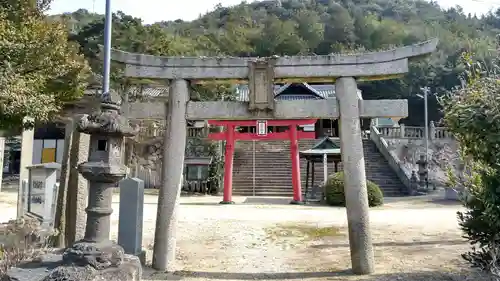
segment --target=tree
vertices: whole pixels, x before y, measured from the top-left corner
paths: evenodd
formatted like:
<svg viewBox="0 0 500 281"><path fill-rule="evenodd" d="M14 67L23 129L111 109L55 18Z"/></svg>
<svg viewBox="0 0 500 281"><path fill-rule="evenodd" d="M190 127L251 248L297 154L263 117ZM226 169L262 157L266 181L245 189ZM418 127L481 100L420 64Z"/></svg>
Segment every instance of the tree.
<svg viewBox="0 0 500 281"><path fill-rule="evenodd" d="M339 4L333 4L329 9L329 13L324 26L324 41L319 46L317 52L320 54L337 53L347 49L352 49L355 41L354 26L354 22L348 10Z"/></svg>
<svg viewBox="0 0 500 281"><path fill-rule="evenodd" d="M466 85L455 90L442 101L445 114L444 120L449 129L454 135L459 143L464 160L468 168L462 178L450 173L450 181L453 186L463 186L469 194L462 199L467 211L458 213L459 224L465 236L473 247L471 252L463 254L463 258L470 262L473 266L489 271L500 278L500 153L500 76L494 71L483 77L484 70L478 63L474 63L469 56L465 56L464 62L468 67Z"/></svg>
<svg viewBox="0 0 500 281"><path fill-rule="evenodd" d="M424 121L419 99L413 98L422 86L430 86L437 95L442 95L460 83L458 77L465 71L459 66L455 66L456 57L464 51L471 52L480 60L489 60L500 25L500 12L491 13L482 18L468 16L461 8L443 9L433 1L413 0L382 1L378 0L282 0L250 3L245 2L231 7L220 6L193 21L175 21L163 22L149 26L130 16L120 13L116 13L113 24L113 47L128 51L160 55L207 56L256 56L310 54L324 55L335 52L372 51L406 45L436 37L440 39L438 51L425 61L410 61L411 72L398 80L368 82L361 85L364 95L370 98L409 98L410 118L401 121L421 127ZM91 43L102 44L103 17L85 27L85 23L91 22L97 15L80 10L65 16L68 23L80 37L78 41L86 49ZM435 122L441 117L440 106L432 99L429 114ZM99 73L98 68L93 69Z"/></svg>
<svg viewBox="0 0 500 281"><path fill-rule="evenodd" d="M297 21L298 25L297 31L299 36L304 40L308 47L310 52L311 51L315 50L322 41L323 39L324 26L322 22L320 17L317 12L308 10L299 10L295 16L295 20Z"/></svg>
<svg viewBox="0 0 500 281"><path fill-rule="evenodd" d="M275 16L271 16L263 25L262 32L251 41L255 46L256 55L262 56L283 55L295 55L300 53L307 49L306 43L297 35L295 23L292 21L281 21Z"/></svg>
<svg viewBox="0 0 500 281"><path fill-rule="evenodd" d="M23 124L23 118L30 117L38 122L45 122L58 113L65 103L73 101L82 95L88 78L89 68L83 56L79 55L77 46L68 42L68 33L64 26L57 22L51 21L43 14L48 7L50 0L1 0L0 6L0 129L19 129ZM25 125L32 126L33 122Z"/></svg>

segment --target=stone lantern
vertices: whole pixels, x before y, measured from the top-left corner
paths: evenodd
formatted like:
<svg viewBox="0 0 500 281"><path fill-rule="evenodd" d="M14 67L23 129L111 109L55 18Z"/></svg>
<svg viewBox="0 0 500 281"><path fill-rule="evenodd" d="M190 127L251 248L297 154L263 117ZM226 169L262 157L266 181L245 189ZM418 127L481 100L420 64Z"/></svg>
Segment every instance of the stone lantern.
<svg viewBox="0 0 500 281"><path fill-rule="evenodd" d="M419 184L420 188L428 188L428 163L426 159L425 160L425 155L420 155L420 158L416 163L418 166Z"/></svg>
<svg viewBox="0 0 500 281"><path fill-rule="evenodd" d="M122 247L109 240L110 230L110 216L112 212L112 202L113 188L118 187L118 182L126 176L127 168L123 163L124 151L124 137L134 136L135 132L129 125L127 118L121 115L119 103L112 101L111 96L105 94L101 101L100 110L92 114L83 116L78 123L78 130L90 135L90 148L88 161L79 165L78 170L89 182L89 191L86 226L84 238L76 242L64 252L62 265L50 273L44 280L66 280L70 281L85 280L118 280L122 281L133 280L140 280L141 272L141 265L139 259L134 256L125 255Z"/></svg>

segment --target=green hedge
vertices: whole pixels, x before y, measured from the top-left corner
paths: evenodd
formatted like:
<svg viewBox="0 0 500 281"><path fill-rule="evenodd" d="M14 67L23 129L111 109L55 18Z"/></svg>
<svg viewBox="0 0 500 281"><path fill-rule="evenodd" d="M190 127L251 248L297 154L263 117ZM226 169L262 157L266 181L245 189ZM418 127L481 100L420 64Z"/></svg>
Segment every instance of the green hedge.
<svg viewBox="0 0 500 281"><path fill-rule="evenodd" d="M331 206L345 206L344 183L344 176L343 172L339 172L329 176L328 180L325 186L325 191L326 203ZM368 198L370 208L371 207L379 206L383 205L383 194L379 186L371 181L367 180Z"/></svg>

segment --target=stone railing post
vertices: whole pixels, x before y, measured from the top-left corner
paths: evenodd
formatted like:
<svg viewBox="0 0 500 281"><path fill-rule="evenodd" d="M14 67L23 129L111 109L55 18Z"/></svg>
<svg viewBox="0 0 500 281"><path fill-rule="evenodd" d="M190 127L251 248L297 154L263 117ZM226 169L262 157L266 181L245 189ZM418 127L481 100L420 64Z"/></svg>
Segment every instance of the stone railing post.
<svg viewBox="0 0 500 281"><path fill-rule="evenodd" d="M345 195L346 201L351 257L353 272L357 274L368 274L373 272L374 268L374 258L369 219L369 210L364 157L361 131L360 124L359 103L357 94L357 84L354 78L350 77L343 77L336 80L336 94L340 107L340 139L341 143L342 159L350 159L344 163Z"/></svg>
<svg viewBox="0 0 500 281"><path fill-rule="evenodd" d="M405 138L405 124L400 124L400 138Z"/></svg>
<svg viewBox="0 0 500 281"><path fill-rule="evenodd" d="M159 125L155 122L154 121L151 125L151 136L153 137L157 137L159 134Z"/></svg>
<svg viewBox="0 0 500 281"><path fill-rule="evenodd" d="M436 136L436 127L434 121L430 121L429 132L429 136L430 140L434 140Z"/></svg>

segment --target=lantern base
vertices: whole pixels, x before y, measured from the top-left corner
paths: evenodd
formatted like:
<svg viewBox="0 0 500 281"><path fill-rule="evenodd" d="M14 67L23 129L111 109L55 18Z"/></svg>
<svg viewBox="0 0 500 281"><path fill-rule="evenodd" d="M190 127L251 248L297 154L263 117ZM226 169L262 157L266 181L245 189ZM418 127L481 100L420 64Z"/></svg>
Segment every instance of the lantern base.
<svg viewBox="0 0 500 281"><path fill-rule="evenodd" d="M110 241L104 241L100 243L88 242L83 240L77 242L67 249L66 250L63 255L63 261L67 264L72 264L82 266L90 266L99 270L117 266L122 263L124 256L124 250L121 246Z"/></svg>
<svg viewBox="0 0 500 281"><path fill-rule="evenodd" d="M86 280L93 281L103 280L110 281L140 281L142 276L142 267L139 258L135 256L124 254L121 264L103 269L97 269L91 266L81 266L70 264L64 262L61 254L46 254L38 260L12 268L7 273L11 280L26 281L38 280L47 281L61 281L59 280L76 281Z"/></svg>

